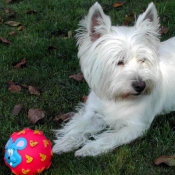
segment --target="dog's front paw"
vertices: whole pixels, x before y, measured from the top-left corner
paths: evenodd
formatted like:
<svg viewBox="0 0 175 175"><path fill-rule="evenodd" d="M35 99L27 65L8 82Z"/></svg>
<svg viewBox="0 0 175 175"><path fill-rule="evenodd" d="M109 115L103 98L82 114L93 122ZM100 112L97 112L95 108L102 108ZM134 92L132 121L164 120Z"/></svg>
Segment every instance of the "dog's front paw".
<svg viewBox="0 0 175 175"><path fill-rule="evenodd" d="M54 141L55 144L52 149L53 150L53 154L54 153L60 154L64 152L68 152L73 151L73 150L78 148L79 147L84 143L84 139L82 137L81 138L79 134L75 135L71 135L62 137L58 137L58 138L59 139Z"/></svg>
<svg viewBox="0 0 175 175"><path fill-rule="evenodd" d="M55 153L60 154L64 152L68 152L72 150L71 146L67 145L69 144L63 143L61 141L57 140L56 139L55 144L52 149L53 153Z"/></svg>
<svg viewBox="0 0 175 175"><path fill-rule="evenodd" d="M96 147L92 145L85 145L84 147L80 149L75 152L75 156L78 157L92 156L96 156L103 152L103 150L100 150L102 149Z"/></svg>
<svg viewBox="0 0 175 175"><path fill-rule="evenodd" d="M75 156L78 157L92 156L94 155L89 154L91 153L86 150L84 150L83 148L75 152Z"/></svg>

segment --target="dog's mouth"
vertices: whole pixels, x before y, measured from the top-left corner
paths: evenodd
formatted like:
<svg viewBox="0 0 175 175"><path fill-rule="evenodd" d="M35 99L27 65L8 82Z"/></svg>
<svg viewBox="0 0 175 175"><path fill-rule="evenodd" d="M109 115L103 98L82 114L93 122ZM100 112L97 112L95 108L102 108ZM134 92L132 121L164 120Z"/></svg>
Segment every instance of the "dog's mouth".
<svg viewBox="0 0 175 175"><path fill-rule="evenodd" d="M139 96L148 95L151 93L151 89L147 88L146 88L141 92L135 92L130 94L131 96L135 96L135 97Z"/></svg>
<svg viewBox="0 0 175 175"><path fill-rule="evenodd" d="M139 96L143 94L142 92L139 92L131 94L133 96Z"/></svg>
<svg viewBox="0 0 175 175"><path fill-rule="evenodd" d="M138 97L138 98L142 96L149 95L151 93L151 89L147 88L144 89L144 90L140 92L135 92L137 91L133 92L128 92L121 95L117 95L116 94L115 99L121 98L124 99L133 98L131 97L136 98Z"/></svg>

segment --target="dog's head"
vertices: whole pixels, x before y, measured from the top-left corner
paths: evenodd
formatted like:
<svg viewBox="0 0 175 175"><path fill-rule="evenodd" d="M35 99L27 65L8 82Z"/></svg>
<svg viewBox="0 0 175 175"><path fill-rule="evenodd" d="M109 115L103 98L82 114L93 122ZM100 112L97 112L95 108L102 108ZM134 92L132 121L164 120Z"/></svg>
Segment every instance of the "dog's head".
<svg viewBox="0 0 175 175"><path fill-rule="evenodd" d="M87 82L91 89L101 98L113 99L120 98L139 97L150 94L155 87L159 78L159 66L158 49L160 41L159 40L159 21L156 9L153 3L150 3L145 12L139 16L134 26L130 27L122 26L112 26L111 21L109 16L105 15L101 7L97 2L90 9L88 14L79 24L79 28L77 31L77 41L79 48L78 56L80 59L80 63L82 71Z"/></svg>

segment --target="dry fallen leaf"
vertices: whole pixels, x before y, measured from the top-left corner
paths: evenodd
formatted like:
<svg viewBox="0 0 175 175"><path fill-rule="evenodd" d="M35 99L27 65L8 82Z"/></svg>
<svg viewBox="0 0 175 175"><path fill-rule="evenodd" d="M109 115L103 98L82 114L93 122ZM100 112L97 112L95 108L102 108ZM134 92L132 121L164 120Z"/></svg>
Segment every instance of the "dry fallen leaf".
<svg viewBox="0 0 175 175"><path fill-rule="evenodd" d="M72 75L68 77L76 80L77 81L81 81L79 82L84 81L84 77L82 73L77 73L79 74Z"/></svg>
<svg viewBox="0 0 175 175"><path fill-rule="evenodd" d="M82 99L85 104L86 100L87 102L88 96L84 95L83 94Z"/></svg>
<svg viewBox="0 0 175 175"><path fill-rule="evenodd" d="M14 0L6 0L7 5L8 4L12 2Z"/></svg>
<svg viewBox="0 0 175 175"><path fill-rule="evenodd" d="M9 13L10 11L10 9L5 9L5 13Z"/></svg>
<svg viewBox="0 0 175 175"><path fill-rule="evenodd" d="M135 14L133 13L130 14L125 16L125 18L122 24L124 26L128 26L130 23L131 25L134 20L135 22Z"/></svg>
<svg viewBox="0 0 175 175"><path fill-rule="evenodd" d="M29 109L28 114L28 118L30 122L34 124L39 120L45 117L45 111L44 111L41 109Z"/></svg>
<svg viewBox="0 0 175 175"><path fill-rule="evenodd" d="M161 27L160 30L160 34L167 34L169 30L167 27Z"/></svg>
<svg viewBox="0 0 175 175"><path fill-rule="evenodd" d="M21 23L13 21L6 21L8 22L4 22L4 24L9 25L13 27L17 27L17 26L21 25Z"/></svg>
<svg viewBox="0 0 175 175"><path fill-rule="evenodd" d="M18 31L22 31L24 27L22 25L18 27Z"/></svg>
<svg viewBox="0 0 175 175"><path fill-rule="evenodd" d="M13 67L18 68L20 68L26 66L26 59L24 57L21 61L21 62L18 63L13 66Z"/></svg>
<svg viewBox="0 0 175 175"><path fill-rule="evenodd" d="M72 37L72 33L73 34L71 30L69 31L68 31L66 36L64 36L64 39L67 39Z"/></svg>
<svg viewBox="0 0 175 175"><path fill-rule="evenodd" d="M9 81L8 83L7 81L8 89L9 91L14 92L20 92L21 91L21 87L17 85L15 85L15 83L11 81Z"/></svg>
<svg viewBox="0 0 175 175"><path fill-rule="evenodd" d="M163 163L169 166L175 166L175 155L169 156L163 155L158 158L154 160L154 164L158 165L162 163Z"/></svg>
<svg viewBox="0 0 175 175"><path fill-rule="evenodd" d="M36 14L38 12L34 10L27 10L27 12L25 13L30 14Z"/></svg>
<svg viewBox="0 0 175 175"><path fill-rule="evenodd" d="M6 0L6 3L8 4L13 1L11 0Z"/></svg>
<svg viewBox="0 0 175 175"><path fill-rule="evenodd" d="M3 43L10 44L11 44L11 42L5 38L4 37L0 37L0 39Z"/></svg>
<svg viewBox="0 0 175 175"><path fill-rule="evenodd" d="M116 2L113 4L113 7L116 7L114 8L122 6L127 2Z"/></svg>
<svg viewBox="0 0 175 175"><path fill-rule="evenodd" d="M24 84L22 84L22 87L28 89L28 86Z"/></svg>
<svg viewBox="0 0 175 175"><path fill-rule="evenodd" d="M122 25L125 26L129 25L132 21L132 18L128 16L126 16L124 21L123 21Z"/></svg>
<svg viewBox="0 0 175 175"><path fill-rule="evenodd" d="M58 49L54 46L50 46L45 50L49 52L51 51L56 50Z"/></svg>
<svg viewBox="0 0 175 175"><path fill-rule="evenodd" d="M35 95L40 95L41 94L41 90L33 86L28 86L23 84L22 87L28 89L29 93Z"/></svg>
<svg viewBox="0 0 175 175"><path fill-rule="evenodd" d="M0 23L4 23L2 22L4 21L1 16L0 17Z"/></svg>
<svg viewBox="0 0 175 175"><path fill-rule="evenodd" d="M9 31L9 35L14 36L15 35L15 31L11 31L10 33Z"/></svg>
<svg viewBox="0 0 175 175"><path fill-rule="evenodd" d="M73 117L74 113L73 112L69 112L69 113L57 115L54 120L56 121L60 121L60 120L64 122L68 121L69 120Z"/></svg>
<svg viewBox="0 0 175 175"><path fill-rule="evenodd" d="M36 95L40 95L40 90L35 87L31 86L28 86L28 91L29 89L30 94Z"/></svg>
<svg viewBox="0 0 175 175"><path fill-rule="evenodd" d="M22 108L22 104L19 104L15 105L12 111L12 115L18 115L20 111Z"/></svg>
<svg viewBox="0 0 175 175"><path fill-rule="evenodd" d="M68 38L72 37L72 33L73 34L71 30L69 31L68 32Z"/></svg>

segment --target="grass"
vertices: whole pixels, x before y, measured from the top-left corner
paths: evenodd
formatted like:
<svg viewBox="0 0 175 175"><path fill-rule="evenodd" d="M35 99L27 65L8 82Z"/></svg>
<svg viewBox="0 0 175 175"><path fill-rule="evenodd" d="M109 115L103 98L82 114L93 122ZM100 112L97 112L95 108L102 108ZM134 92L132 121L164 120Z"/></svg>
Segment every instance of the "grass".
<svg viewBox="0 0 175 175"><path fill-rule="evenodd" d="M78 21L87 13L89 8L95 1L91 0L87 1L79 0L17 0L12 1L12 3L6 4L5 0L1 0L0 5L0 17L5 21L13 20L21 23L24 27L23 31L18 31L16 27L12 27L8 26L3 23L0 24L0 36L6 38L13 43L10 44L0 43L0 133L1 137L0 142L0 174L11 174L9 168L3 163L4 147L10 135L15 131L19 131L26 127L42 130L51 141L55 138L50 129L55 129L60 127L60 123L55 121L54 117L61 113L66 113L74 110L74 106L81 101L84 94L88 94L88 87L86 82L77 82L69 78L69 76L80 72L80 69L77 57L77 50L75 37L64 38L71 29L74 37L77 27ZM163 154L167 155L171 155L175 153L175 139L172 119L175 115L173 113L157 118L153 123L147 134L143 137L127 145L122 146L107 154L97 157L75 158L73 152L53 156L52 166L42 174L49 175L130 175L145 175L174 174L174 168L163 165L157 166L153 164L154 159ZM138 16L147 6L149 0L140 0L136 1L130 0L126 0L126 4L118 9L111 7L115 1L109 0L98 0L105 8L105 12L112 17L112 23L121 25L124 20L126 15L130 15L134 11ZM175 4L174 0L156 0L155 2L161 21L162 26L168 27L170 31L162 36L162 41L175 35ZM41 88L43 92L40 96L32 95L24 89L19 93L13 93L7 90L6 81L12 81L19 85L23 84L30 85ZM37 124L31 124L27 117L27 111L31 108L42 108L46 113L45 118L37 122ZM20 69L15 69L12 64L21 60L22 58L26 58L27 63L27 67ZM22 103L24 107L17 117L11 114L12 110L17 103ZM49 46L55 46L57 50L46 51ZM27 14L27 10L35 10L37 14ZM11 37L8 33L15 30L16 35ZM6 13L4 10L10 8L10 13ZM15 17L10 15L15 12ZM162 21L165 16L166 20Z"/></svg>

